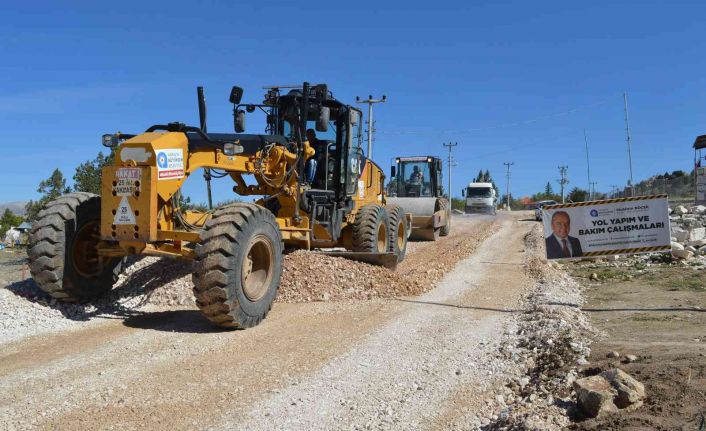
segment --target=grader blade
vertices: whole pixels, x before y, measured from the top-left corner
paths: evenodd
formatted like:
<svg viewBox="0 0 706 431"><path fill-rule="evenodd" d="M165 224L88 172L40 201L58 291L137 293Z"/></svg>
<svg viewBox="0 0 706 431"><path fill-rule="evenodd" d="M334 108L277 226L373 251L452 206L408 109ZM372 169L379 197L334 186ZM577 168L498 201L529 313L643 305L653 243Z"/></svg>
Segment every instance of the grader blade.
<svg viewBox="0 0 706 431"><path fill-rule="evenodd" d="M385 267L391 270L395 271L398 261L397 256L393 253L378 253L360 252L338 251L318 251L317 253L335 257L342 257L348 259Z"/></svg>

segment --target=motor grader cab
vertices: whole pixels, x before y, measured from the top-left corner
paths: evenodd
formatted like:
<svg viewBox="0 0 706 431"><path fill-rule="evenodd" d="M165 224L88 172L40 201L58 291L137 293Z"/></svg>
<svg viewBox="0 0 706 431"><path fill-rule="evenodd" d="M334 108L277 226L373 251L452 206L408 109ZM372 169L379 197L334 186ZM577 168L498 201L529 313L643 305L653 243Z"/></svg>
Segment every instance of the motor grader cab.
<svg viewBox="0 0 706 431"><path fill-rule="evenodd" d="M445 196L442 183L442 159L432 156L419 156L415 157L396 157L391 168L391 179L388 185L388 204L400 206L405 213L411 213L412 219L410 234L410 239L419 240L435 240L450 233L450 207L449 202Z"/></svg>
<svg viewBox="0 0 706 431"><path fill-rule="evenodd" d="M291 88L269 87L262 104L241 104L243 90L234 86L229 97L234 106L234 126L237 133L208 133L206 123L206 107L201 86L198 90L200 127L176 123L150 126L144 133L134 135L118 133L102 137L105 145L115 150L115 164L102 169L102 196L72 192L50 203L33 225L29 252L31 272L38 286L57 299L81 301L111 289L127 255L140 254L186 258L194 261L193 281L197 305L208 319L219 326L248 328L258 324L270 309L280 282L283 248L316 249L344 248L343 256L393 267L403 257L407 238L403 212L396 206L386 206L383 192L384 176L380 168L364 156L361 149L361 111L335 100L326 85L304 85ZM234 192L242 196L255 196L255 203L236 203L202 212L184 210L180 204L180 190L185 180L203 170L211 208L211 180L228 177L234 181ZM245 134L245 115L259 110L265 114L265 134ZM305 163L316 156L322 161L314 182L304 182ZM324 148L313 148L304 136L311 126L325 135Z"/></svg>

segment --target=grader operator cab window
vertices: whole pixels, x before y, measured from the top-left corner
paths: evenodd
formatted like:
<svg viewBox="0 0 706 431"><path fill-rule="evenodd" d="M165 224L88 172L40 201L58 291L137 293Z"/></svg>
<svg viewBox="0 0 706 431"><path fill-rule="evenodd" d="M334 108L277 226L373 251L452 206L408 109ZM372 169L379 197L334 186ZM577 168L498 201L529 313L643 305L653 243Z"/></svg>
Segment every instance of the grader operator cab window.
<svg viewBox="0 0 706 431"><path fill-rule="evenodd" d="M362 133L362 124L360 120L362 113L354 108L350 108L348 114L348 126L341 141L346 143L348 159L341 159L341 172L345 172L345 176L341 175L341 183L345 182L346 194L350 196L356 193L357 181L363 165L363 152L360 145Z"/></svg>

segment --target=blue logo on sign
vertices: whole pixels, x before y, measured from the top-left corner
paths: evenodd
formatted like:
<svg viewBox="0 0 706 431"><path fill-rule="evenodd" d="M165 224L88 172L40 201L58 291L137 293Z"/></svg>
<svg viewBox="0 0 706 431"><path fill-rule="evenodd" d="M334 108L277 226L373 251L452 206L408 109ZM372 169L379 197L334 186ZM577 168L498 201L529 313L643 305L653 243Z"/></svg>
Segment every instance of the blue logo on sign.
<svg viewBox="0 0 706 431"><path fill-rule="evenodd" d="M160 168L166 168L168 167L168 163L167 156L164 152L160 152L157 156L157 163Z"/></svg>
<svg viewBox="0 0 706 431"><path fill-rule="evenodd" d="M590 212L590 215L593 217L597 217L598 215L598 211L596 209L592 209Z"/></svg>

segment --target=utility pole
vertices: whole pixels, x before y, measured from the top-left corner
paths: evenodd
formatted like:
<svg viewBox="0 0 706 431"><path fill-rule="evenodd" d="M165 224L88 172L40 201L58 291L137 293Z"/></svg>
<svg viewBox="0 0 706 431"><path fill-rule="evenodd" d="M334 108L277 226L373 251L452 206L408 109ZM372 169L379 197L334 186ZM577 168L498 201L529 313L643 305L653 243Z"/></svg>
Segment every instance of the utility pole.
<svg viewBox="0 0 706 431"><path fill-rule="evenodd" d="M448 188L449 204L451 204L452 195L451 192L451 169L455 164L453 163L452 156L452 148L458 145L458 143L457 142L453 143L449 142L448 144L444 143L442 144L443 146L448 148Z"/></svg>
<svg viewBox="0 0 706 431"><path fill-rule="evenodd" d="M369 95L368 100L360 100L360 97L356 96L356 103L363 103L368 104L368 131L367 129L368 140L367 157L372 161L372 154L373 132L374 128L373 115L373 104L378 103L382 103L386 102L386 97L384 94L381 99L373 99L373 95Z"/></svg>
<svg viewBox="0 0 706 431"><path fill-rule="evenodd" d="M506 167L506 192L507 210L510 211L510 176L511 178L510 167L515 164L513 163L515 162L505 162L504 164Z"/></svg>
<svg viewBox="0 0 706 431"><path fill-rule="evenodd" d="M611 193L611 197L614 198L616 197L617 193L618 186L616 185L612 185L610 186L612 190Z"/></svg>
<svg viewBox="0 0 706 431"><path fill-rule="evenodd" d="M595 184L596 186L597 182L590 182L591 189L590 190L590 200L595 200Z"/></svg>
<svg viewBox="0 0 706 431"><path fill-rule="evenodd" d="M589 154L587 138L586 130L585 127L583 131L584 133L585 147L586 151L587 167L587 175L589 188L591 184L590 169Z"/></svg>
<svg viewBox="0 0 706 431"><path fill-rule="evenodd" d="M561 193L562 203L565 203L565 196L564 194L565 186L569 181L566 177L568 166L559 166L558 168L560 172L561 178L562 179L558 180L558 181L561 187Z"/></svg>
<svg viewBox="0 0 706 431"><path fill-rule="evenodd" d="M627 142L629 163L630 183L631 196L634 197L635 193L634 189L633 176L632 162L631 155L631 141L629 125L628 109L627 100L627 93L623 92L624 102L625 119Z"/></svg>

